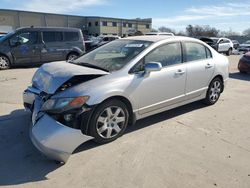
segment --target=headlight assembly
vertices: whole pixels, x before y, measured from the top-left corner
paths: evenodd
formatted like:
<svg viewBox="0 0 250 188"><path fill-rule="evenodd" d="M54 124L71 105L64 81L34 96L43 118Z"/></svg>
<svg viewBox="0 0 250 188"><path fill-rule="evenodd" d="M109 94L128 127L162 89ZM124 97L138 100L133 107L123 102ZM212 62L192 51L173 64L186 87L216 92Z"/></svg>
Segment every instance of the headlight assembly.
<svg viewBox="0 0 250 188"><path fill-rule="evenodd" d="M43 105L41 109L41 111L51 112L54 113L58 113L70 110L79 108L83 106L87 101L89 98L89 96L79 96L81 97L69 98L64 98L50 99L46 101Z"/></svg>

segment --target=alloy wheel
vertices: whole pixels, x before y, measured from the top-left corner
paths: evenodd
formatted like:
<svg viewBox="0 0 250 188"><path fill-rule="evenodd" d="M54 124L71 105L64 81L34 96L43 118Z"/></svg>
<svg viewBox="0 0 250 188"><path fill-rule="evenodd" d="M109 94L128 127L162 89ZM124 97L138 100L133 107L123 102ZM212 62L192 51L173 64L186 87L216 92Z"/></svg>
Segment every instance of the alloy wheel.
<svg viewBox="0 0 250 188"><path fill-rule="evenodd" d="M212 102L216 102L218 99L220 95L221 91L221 85L220 81L214 81L210 89L209 97Z"/></svg>
<svg viewBox="0 0 250 188"><path fill-rule="evenodd" d="M108 107L104 109L102 113L100 113L99 118L98 116L96 125L97 131L97 133L103 138L108 139L112 138L116 136L120 133L124 126L126 121L126 118L124 110L120 107L116 106L111 106L113 107Z"/></svg>
<svg viewBox="0 0 250 188"><path fill-rule="evenodd" d="M9 62L8 58L7 58L4 56L0 56L0 69L8 69L10 65Z"/></svg>

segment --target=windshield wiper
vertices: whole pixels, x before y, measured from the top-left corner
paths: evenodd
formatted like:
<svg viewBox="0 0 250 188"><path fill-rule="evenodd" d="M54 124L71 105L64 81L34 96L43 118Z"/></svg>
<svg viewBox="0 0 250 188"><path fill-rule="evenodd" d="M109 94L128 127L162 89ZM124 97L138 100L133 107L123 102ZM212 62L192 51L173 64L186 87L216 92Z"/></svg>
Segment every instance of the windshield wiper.
<svg viewBox="0 0 250 188"><path fill-rule="evenodd" d="M91 68L93 68L105 71L106 72L111 72L109 70L98 66L93 64L82 62L78 62L75 64L79 65Z"/></svg>

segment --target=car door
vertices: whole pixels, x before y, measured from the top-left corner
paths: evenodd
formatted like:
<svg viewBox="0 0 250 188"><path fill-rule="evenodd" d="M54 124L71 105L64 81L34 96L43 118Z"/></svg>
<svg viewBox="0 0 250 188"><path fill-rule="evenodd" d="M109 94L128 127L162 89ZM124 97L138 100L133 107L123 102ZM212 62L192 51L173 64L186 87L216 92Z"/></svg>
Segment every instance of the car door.
<svg viewBox="0 0 250 188"><path fill-rule="evenodd" d="M11 48L11 52L15 60L15 63L19 63L17 64L24 63L35 63L40 62L41 58L40 44L39 43L38 32L36 31L21 31L9 39L10 46Z"/></svg>
<svg viewBox="0 0 250 188"><path fill-rule="evenodd" d="M224 52L228 51L229 48L228 45L229 44L226 39L221 39L219 42L218 48L218 52Z"/></svg>
<svg viewBox="0 0 250 188"><path fill-rule="evenodd" d="M202 44L194 42L184 42L185 56L184 60L186 65L187 74L186 87L186 92L185 90L187 100L193 98L198 97L206 91L208 87L210 81L213 75L214 71L214 61L213 61L211 52L207 47Z"/></svg>
<svg viewBox="0 0 250 188"><path fill-rule="evenodd" d="M63 45L65 45L63 42L63 32L57 31L42 31L42 45L41 56L42 62L56 61L61 60L65 60L65 54L64 54L66 46Z"/></svg>
<svg viewBox="0 0 250 188"><path fill-rule="evenodd" d="M174 43L166 44L156 48L143 58L140 63L137 64L135 70L140 70L146 63L155 62L160 62L163 67L161 71L147 73L141 74L135 74L135 79L136 89L133 94L138 98L139 112L141 114L149 113L156 110L166 107L166 106L180 102L184 100L185 87L186 75L186 65L182 63L182 51L181 44L178 42Z"/></svg>

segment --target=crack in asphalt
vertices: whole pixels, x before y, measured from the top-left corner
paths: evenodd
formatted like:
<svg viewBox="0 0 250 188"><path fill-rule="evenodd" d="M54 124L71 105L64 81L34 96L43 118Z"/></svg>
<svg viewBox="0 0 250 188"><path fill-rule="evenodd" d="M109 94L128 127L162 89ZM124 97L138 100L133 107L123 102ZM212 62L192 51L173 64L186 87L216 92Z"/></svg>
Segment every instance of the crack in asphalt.
<svg viewBox="0 0 250 188"><path fill-rule="evenodd" d="M17 78L0 78L0 82L4 82L12 80L17 80Z"/></svg>

